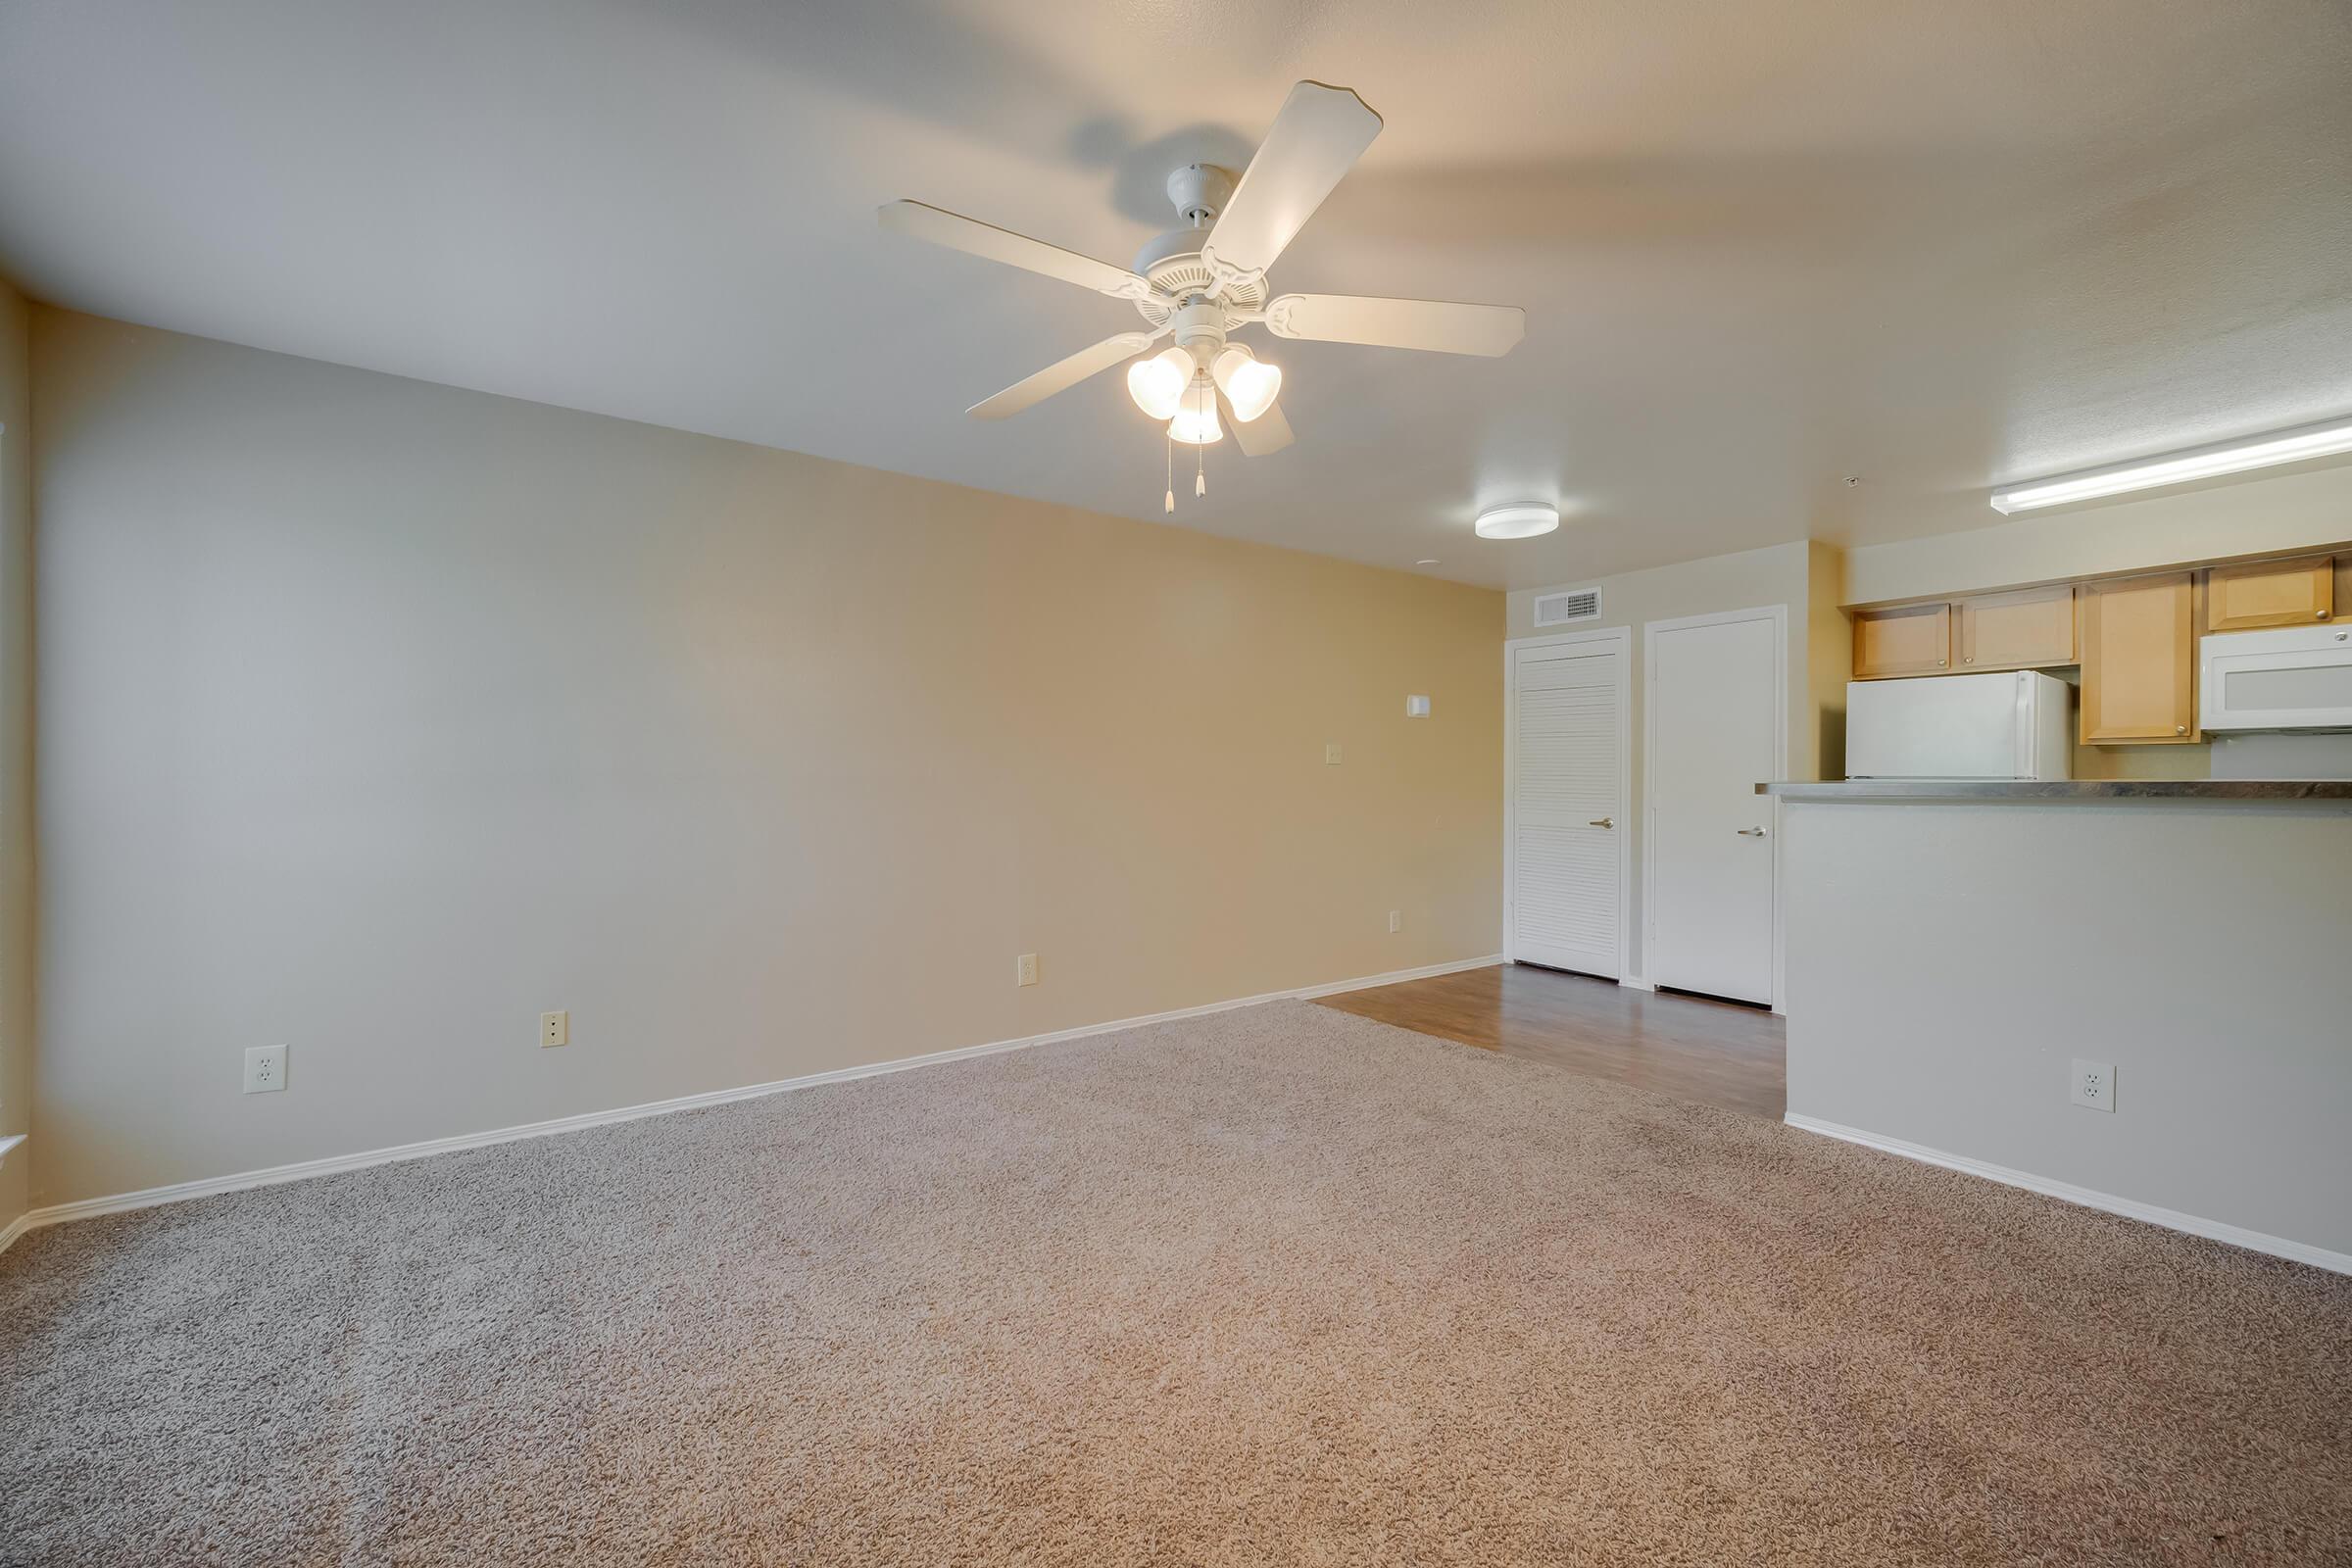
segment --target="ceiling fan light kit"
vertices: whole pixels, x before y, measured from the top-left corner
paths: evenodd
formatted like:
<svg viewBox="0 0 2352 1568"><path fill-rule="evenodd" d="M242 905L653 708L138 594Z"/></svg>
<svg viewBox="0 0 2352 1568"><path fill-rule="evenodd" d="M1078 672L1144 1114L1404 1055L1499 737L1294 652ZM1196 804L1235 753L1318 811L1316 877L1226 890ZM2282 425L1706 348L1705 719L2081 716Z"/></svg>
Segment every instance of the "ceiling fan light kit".
<svg viewBox="0 0 2352 1568"><path fill-rule="evenodd" d="M1329 295L1269 296L1265 273L1381 129L1381 120L1352 90L1303 80L1295 85L1254 158L1239 177L1214 165L1189 164L1171 172L1166 189L1182 224L1146 244L1130 270L914 201L895 201L877 210L883 227L1073 283L1133 304L1148 330L1123 332L1079 351L970 408L975 417L1004 418L1127 360L1129 396L1149 417L1167 420L1170 440L1200 446L1221 439L1220 401L1246 456L1264 456L1290 445L1294 434L1278 404L1284 371L1230 336L1245 326L1260 325L1276 337L1495 357L1510 352L1524 332L1524 312L1515 307ZM1174 346L1136 360L1171 335Z"/></svg>
<svg viewBox="0 0 2352 1568"><path fill-rule="evenodd" d="M1533 537L1553 531L1559 526L1559 513L1555 507L1541 504L1527 503L1491 508L1481 514L1474 522L1474 531L1482 538L1508 540Z"/></svg>

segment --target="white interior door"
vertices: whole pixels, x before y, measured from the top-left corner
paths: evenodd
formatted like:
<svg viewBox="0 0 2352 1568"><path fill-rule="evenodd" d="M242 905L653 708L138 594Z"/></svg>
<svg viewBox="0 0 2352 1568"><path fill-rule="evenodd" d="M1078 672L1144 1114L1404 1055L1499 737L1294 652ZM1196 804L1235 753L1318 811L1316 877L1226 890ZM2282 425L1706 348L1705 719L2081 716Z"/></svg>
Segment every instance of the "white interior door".
<svg viewBox="0 0 2352 1568"><path fill-rule="evenodd" d="M1755 784L1781 777L1785 731L1784 618L1771 610L1648 627L1645 683L1649 741L1645 778L1649 878L1644 969L1653 984L1769 1004L1775 999L1776 849L1771 799L1754 794Z"/></svg>
<svg viewBox="0 0 2352 1568"><path fill-rule="evenodd" d="M1522 647L1513 650L1508 863L1509 867L1510 958L1617 978L1623 967L1626 694L1629 649L1624 638Z"/></svg>

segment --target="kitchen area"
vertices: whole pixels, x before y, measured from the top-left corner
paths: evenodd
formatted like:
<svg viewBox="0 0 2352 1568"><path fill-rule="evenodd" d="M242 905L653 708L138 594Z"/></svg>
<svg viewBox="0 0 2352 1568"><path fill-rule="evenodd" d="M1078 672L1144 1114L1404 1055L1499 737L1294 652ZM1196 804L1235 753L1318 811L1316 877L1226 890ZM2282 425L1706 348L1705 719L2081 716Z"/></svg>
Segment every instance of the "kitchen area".
<svg viewBox="0 0 2352 1568"><path fill-rule="evenodd" d="M1843 779L1766 783L1784 833L1789 1124L2309 1263L2352 1272L2352 549L2189 566L1851 610L1854 679L1845 692Z"/></svg>

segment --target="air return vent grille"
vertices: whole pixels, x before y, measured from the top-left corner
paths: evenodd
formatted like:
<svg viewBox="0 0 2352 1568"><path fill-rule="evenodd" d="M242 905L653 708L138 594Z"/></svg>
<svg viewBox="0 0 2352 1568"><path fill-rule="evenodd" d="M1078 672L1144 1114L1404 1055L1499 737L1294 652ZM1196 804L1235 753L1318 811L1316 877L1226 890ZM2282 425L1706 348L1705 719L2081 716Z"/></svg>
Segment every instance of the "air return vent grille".
<svg viewBox="0 0 2352 1568"><path fill-rule="evenodd" d="M1533 621L1539 628L1595 619L1600 614L1600 597L1597 590L1576 590L1538 596L1533 603Z"/></svg>

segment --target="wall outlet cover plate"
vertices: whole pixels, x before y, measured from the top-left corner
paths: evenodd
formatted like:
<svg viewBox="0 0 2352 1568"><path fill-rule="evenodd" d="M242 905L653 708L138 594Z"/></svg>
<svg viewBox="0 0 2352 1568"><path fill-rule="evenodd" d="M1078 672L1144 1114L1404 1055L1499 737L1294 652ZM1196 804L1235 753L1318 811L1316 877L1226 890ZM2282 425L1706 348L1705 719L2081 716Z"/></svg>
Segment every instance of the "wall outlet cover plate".
<svg viewBox="0 0 2352 1568"><path fill-rule="evenodd" d="M288 1050L285 1045L247 1048L244 1053L243 1093L250 1094L279 1092L285 1089Z"/></svg>
<svg viewBox="0 0 2352 1568"><path fill-rule="evenodd" d="M2070 1100L2073 1104L2086 1108L2111 1113L2116 1109L2116 1070L2113 1063L2075 1058L2071 1063Z"/></svg>

